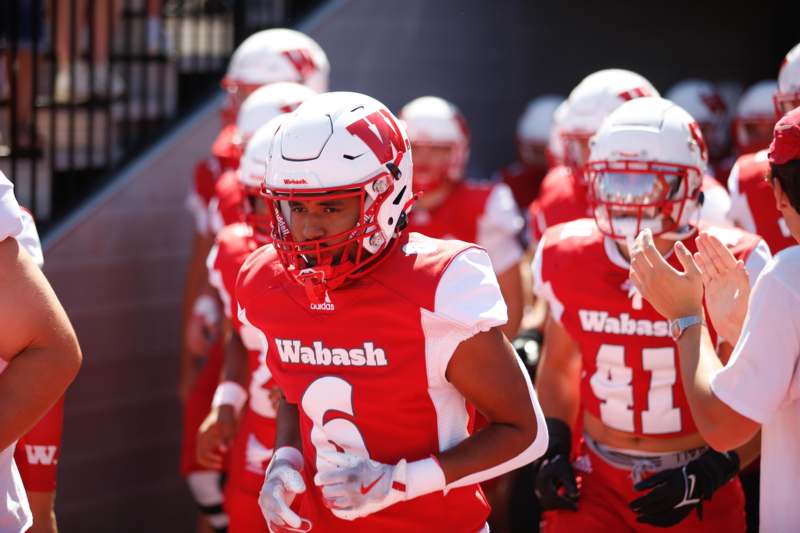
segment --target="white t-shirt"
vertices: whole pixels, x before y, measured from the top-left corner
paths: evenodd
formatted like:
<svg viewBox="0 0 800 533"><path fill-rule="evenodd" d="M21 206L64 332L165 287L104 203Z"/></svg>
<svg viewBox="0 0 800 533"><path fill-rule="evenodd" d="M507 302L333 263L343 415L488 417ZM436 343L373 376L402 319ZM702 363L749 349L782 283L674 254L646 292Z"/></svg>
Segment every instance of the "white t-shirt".
<svg viewBox="0 0 800 533"><path fill-rule="evenodd" d="M741 337L728 364L712 378L711 386L715 395L738 413L762 425L760 527L761 532L797 531L800 527L800 506L797 502L796 488L800 474L800 371L797 366L800 358L800 246L793 246L777 254L764 270L754 287L746 320Z"/></svg>
<svg viewBox="0 0 800 533"><path fill-rule="evenodd" d="M27 530L32 524L32 517L24 488L13 458L15 445L0 451L0 533L20 533ZM23 213L17 202L13 193L13 185L0 171L0 241L10 237L18 237L23 231ZM0 358L0 374L4 371L7 365L6 361Z"/></svg>

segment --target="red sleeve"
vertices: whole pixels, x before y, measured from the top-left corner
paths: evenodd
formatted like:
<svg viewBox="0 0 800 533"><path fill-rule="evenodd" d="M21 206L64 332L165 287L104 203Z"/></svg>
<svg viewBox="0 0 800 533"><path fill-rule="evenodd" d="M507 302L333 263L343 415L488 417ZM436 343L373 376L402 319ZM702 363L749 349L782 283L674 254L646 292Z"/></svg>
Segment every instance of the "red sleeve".
<svg viewBox="0 0 800 533"><path fill-rule="evenodd" d="M28 492L54 492L56 488L57 464L60 457L64 410L64 398L62 397L38 423L24 436L18 441L14 457L24 485Z"/></svg>

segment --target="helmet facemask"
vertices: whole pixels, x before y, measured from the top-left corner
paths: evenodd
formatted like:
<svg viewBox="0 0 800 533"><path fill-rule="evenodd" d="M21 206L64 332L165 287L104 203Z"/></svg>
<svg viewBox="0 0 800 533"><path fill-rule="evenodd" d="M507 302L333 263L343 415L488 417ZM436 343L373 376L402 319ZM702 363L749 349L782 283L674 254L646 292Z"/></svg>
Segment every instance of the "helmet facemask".
<svg viewBox="0 0 800 533"><path fill-rule="evenodd" d="M800 92L796 92L786 93L779 91L774 96L774 102L776 117L779 118L796 108L800 106Z"/></svg>
<svg viewBox="0 0 800 533"><path fill-rule="evenodd" d="M424 141L412 141L412 148L414 156L413 163L413 193L436 190L448 181L457 181L463 173L464 161L464 151L458 145L451 143L440 143Z"/></svg>
<svg viewBox="0 0 800 533"><path fill-rule="evenodd" d="M392 175L388 172L383 172L362 182L337 188L315 189L264 189L263 193L267 200L268 211L271 221L273 244L288 274L305 288L311 303L323 303L328 290L333 290L352 278L360 277L368 272L393 240L394 235L385 236L378 222L378 214L383 203L394 198L395 187ZM359 214L354 227L333 235L326 235L318 239L297 240L291 233L292 202L326 202L354 198L358 200ZM405 209L398 221L390 221L398 232L405 227Z"/></svg>
<svg viewBox="0 0 800 533"><path fill-rule="evenodd" d="M673 237L690 233L699 213L701 175L699 169L676 164L622 160L618 161L593 161L586 164L585 172L590 184L589 199L597 225L601 232L617 241L626 241L637 236L645 228L651 229L654 236Z"/></svg>

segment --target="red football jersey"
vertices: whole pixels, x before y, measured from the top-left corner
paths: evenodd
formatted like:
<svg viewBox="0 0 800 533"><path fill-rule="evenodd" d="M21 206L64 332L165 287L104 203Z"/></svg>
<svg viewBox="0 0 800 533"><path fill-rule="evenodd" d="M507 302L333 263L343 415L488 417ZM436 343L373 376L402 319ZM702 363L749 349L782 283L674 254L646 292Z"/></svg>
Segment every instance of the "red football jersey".
<svg viewBox="0 0 800 533"><path fill-rule="evenodd" d="M214 185L214 195L208 205L209 221L209 229L212 234L217 234L226 226L244 221L243 203L244 199L243 190L239 180L239 169L229 169L222 173Z"/></svg>
<svg viewBox="0 0 800 533"><path fill-rule="evenodd" d="M193 177L185 205L192 215L195 221L196 232L203 235L210 235L209 222L209 204L215 196L215 185L222 173L230 169L238 169L241 152L240 147L234 143L234 137L236 133L235 125L229 125L222 129L212 146L212 156L199 161L195 166Z"/></svg>
<svg viewBox="0 0 800 533"><path fill-rule="evenodd" d="M548 167L544 166L538 167L530 165L525 165L519 162L515 162L497 171L494 180L502 182L509 186L516 202L517 206L520 211L526 210L531 203L538 197L541 184L548 171Z"/></svg>
<svg viewBox="0 0 800 533"><path fill-rule="evenodd" d="M300 505L300 514L312 521L314 529L332 533L433 532L473 533L483 529L489 508L478 485L425 495L353 521L339 520L323 503L320 489L311 482L318 468L328 468L323 459L317 460L317 451L338 449L388 464L422 459L456 445L467 437L468 412L463 396L446 380L445 373L450 357L460 341L506 321L505 306L487 256L481 249L465 242L436 240L414 233L398 238L383 261L368 274L331 292L325 305L310 304L303 287L288 278L272 246L264 246L248 258L239 275L237 285L240 319L258 331L263 345L268 347L267 364L288 401L299 407L307 490Z"/></svg>
<svg viewBox="0 0 800 533"><path fill-rule="evenodd" d="M276 413L270 400L270 391L275 385L268 368L260 357L261 351L260 339L238 321L236 303L232 297L239 271L246 258L261 245L253 236L252 229L243 222L224 227L218 234L215 244L210 252L207 263L210 284L217 289L224 306L225 313L229 317L248 351L251 376L249 386L249 400L244 411L229 461L229 483L256 496L261 489L265 471L274 449Z"/></svg>
<svg viewBox="0 0 800 533"><path fill-rule="evenodd" d="M682 386L676 345L670 335L668 321L658 314L646 300L630 296L629 266L614 242L600 233L593 219L582 219L548 229L539 244L533 264L534 286L538 295L547 299L554 318L560 322L578 345L582 355L581 406L611 428L646 437L674 437L697 432ZM732 228L713 228L708 228L730 247L737 257L746 261L753 282L769 258L769 253L760 237ZM693 237L683 241L690 251L696 251ZM675 268L682 269L673 253L667 259Z"/></svg>
<svg viewBox="0 0 800 533"><path fill-rule="evenodd" d="M769 172L770 168L766 149L755 153L743 155L736 161L728 179L728 187L731 198L731 208L729 216L736 225L748 231L762 236L769 246L773 254L798 243L792 237L788 227L780 212L775 206L775 200L771 185L765 179Z"/></svg>
<svg viewBox="0 0 800 533"><path fill-rule="evenodd" d="M439 205L429 211L416 206L412 211L409 220L408 232L417 232L433 238L452 239L475 243L486 250L490 257L496 272L502 273L519 261L523 254L523 249L520 236L525 227L525 223L517 208L509 187L502 183L480 182L466 180L457 183L447 198Z"/></svg>
<svg viewBox="0 0 800 533"><path fill-rule="evenodd" d="M529 206L529 218L532 242L538 242L548 227L578 219L592 216L588 201L586 187L574 177L568 166L561 165L551 168L543 180L540 189L538 198Z"/></svg>
<svg viewBox="0 0 800 533"><path fill-rule="evenodd" d="M57 466L61 450L64 409L64 398L62 397L37 423L32 429L17 442L14 458L20 473L26 492L52 492L56 490L57 472Z"/></svg>

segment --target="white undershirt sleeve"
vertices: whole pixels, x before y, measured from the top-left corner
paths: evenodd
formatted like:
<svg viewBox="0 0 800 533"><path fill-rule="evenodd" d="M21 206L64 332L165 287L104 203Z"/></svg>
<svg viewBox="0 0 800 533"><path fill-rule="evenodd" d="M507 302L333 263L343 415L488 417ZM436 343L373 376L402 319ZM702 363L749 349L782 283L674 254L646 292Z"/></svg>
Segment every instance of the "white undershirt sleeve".
<svg viewBox="0 0 800 533"><path fill-rule="evenodd" d="M490 257L496 273L501 274L519 262L524 252L520 237L521 233L525 228L525 221L518 209L510 188L505 183L497 183L492 188L487 200L484 212L478 221L476 238L477 244L485 249Z"/></svg>
<svg viewBox="0 0 800 533"><path fill-rule="evenodd" d="M43 268L44 260L40 238L32 215L26 211L22 210L23 227L21 232L15 237L19 243L28 253L39 268Z"/></svg>
<svg viewBox="0 0 800 533"><path fill-rule="evenodd" d="M503 324L507 321L507 310L488 256L483 250L473 248L463 252L454 259L443 275L437 288L433 313L423 312L422 322L426 338L426 357L428 364L430 392L439 420L439 440L441 449L446 450L467 437L465 429L466 421L463 398L446 379L447 366L458 344L478 333ZM469 475L450 484L447 489L469 485L493 478L529 463L544 453L547 445L547 432L543 414L528 375L521 361L517 360L519 370L526 382L537 421L537 435L528 448L512 459L488 469Z"/></svg>
<svg viewBox="0 0 800 533"><path fill-rule="evenodd" d="M16 237L23 229L22 211L18 204L13 192L13 185L0 170L0 241L4 240L8 237Z"/></svg>
<svg viewBox="0 0 800 533"><path fill-rule="evenodd" d="M737 226L752 233L756 231L754 220L746 198L739 189L739 164L737 162L732 169L728 178L727 184L730 197L730 205L727 218Z"/></svg>

